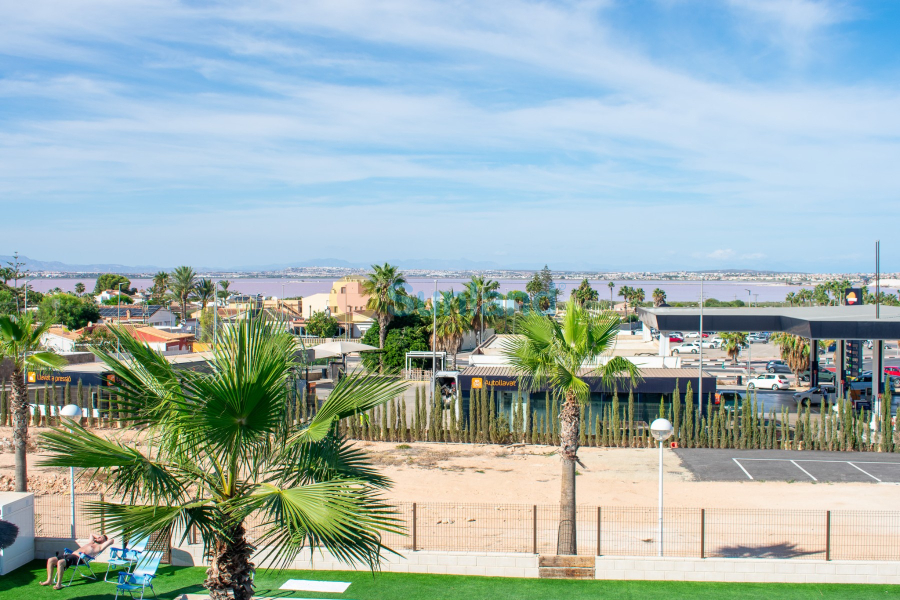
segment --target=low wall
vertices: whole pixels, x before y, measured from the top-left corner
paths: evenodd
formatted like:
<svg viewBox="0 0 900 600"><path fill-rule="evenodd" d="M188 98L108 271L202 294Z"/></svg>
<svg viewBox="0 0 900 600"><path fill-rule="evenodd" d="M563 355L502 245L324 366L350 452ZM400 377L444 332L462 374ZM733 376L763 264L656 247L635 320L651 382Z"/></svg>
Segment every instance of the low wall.
<svg viewBox="0 0 900 600"><path fill-rule="evenodd" d="M383 572L419 573L534 578L538 578L538 556L533 554L509 553L475 552L407 551L401 556L387 555L381 566ZM326 551L311 553L309 549L304 549L287 567L291 569L304 570L355 570L368 571L367 567L359 566L355 569L336 559ZM189 544L176 548L172 547L172 564L178 566L196 566L203 565L202 554L202 545ZM262 568L268 565L262 563L255 566Z"/></svg>
<svg viewBox="0 0 900 600"><path fill-rule="evenodd" d="M32 493L2 492L0 496L0 519L12 523L18 527L18 535L15 541L10 547L0 550L0 575L3 575L33 560L34 556L34 498Z"/></svg>
<svg viewBox="0 0 900 600"><path fill-rule="evenodd" d="M596 579L613 580L656 580L710 582L822 583L847 584L900 584L900 562L838 561L785 559L659 558L637 557L596 557Z"/></svg>

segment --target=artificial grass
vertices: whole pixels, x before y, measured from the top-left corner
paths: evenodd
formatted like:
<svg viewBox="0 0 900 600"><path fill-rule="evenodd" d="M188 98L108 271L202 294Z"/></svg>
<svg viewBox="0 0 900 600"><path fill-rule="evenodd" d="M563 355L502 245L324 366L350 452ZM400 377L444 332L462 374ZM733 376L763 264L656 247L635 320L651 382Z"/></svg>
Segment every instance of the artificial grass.
<svg viewBox="0 0 900 600"><path fill-rule="evenodd" d="M347 571L300 571L264 572L257 572L256 595L269 597L363 600L583 600L669 600L673 598L721 600L739 599L792 600L857 600L883 598L900 598L900 586L877 585L758 584L691 583L687 582L597 581L545 580L390 573L375 574ZM45 562L35 561L0 578L0 599L33 600L82 598L113 600L116 586L101 580L96 582L77 577L72 586L59 591L37 584L46 577ZM206 568L161 566L154 584L160 599L169 600L183 593L201 593ZM281 591L276 589L289 578L353 582L344 594ZM95 571L105 572L105 564L95 563ZM149 591L146 598L153 598Z"/></svg>

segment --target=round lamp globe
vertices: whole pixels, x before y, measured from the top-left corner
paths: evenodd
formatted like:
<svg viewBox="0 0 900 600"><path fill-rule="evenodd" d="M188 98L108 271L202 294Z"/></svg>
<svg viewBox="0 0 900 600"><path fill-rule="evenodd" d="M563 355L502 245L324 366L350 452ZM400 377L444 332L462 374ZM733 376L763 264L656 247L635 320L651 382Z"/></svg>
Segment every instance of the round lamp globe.
<svg viewBox="0 0 900 600"><path fill-rule="evenodd" d="M672 423L666 419L660 418L653 421L650 426L650 430L653 437L658 441L663 441L669 438L673 434L674 430Z"/></svg>
<svg viewBox="0 0 900 600"><path fill-rule="evenodd" d="M82 411L80 407L74 404L68 404L59 409L59 415L63 417L67 417L69 418L82 416Z"/></svg>

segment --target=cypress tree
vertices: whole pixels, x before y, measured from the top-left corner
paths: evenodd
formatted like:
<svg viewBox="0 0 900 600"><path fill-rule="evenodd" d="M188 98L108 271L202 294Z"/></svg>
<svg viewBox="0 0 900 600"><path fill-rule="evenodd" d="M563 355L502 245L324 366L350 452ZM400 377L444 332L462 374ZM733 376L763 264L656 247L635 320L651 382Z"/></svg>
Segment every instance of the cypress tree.
<svg viewBox="0 0 900 600"><path fill-rule="evenodd" d="M604 416L603 423L603 437L602 442L604 447L609 447L612 442L611 428L610 415L610 410L608 406L603 409Z"/></svg>
<svg viewBox="0 0 900 600"><path fill-rule="evenodd" d="M881 408L880 430L881 434L879 448L881 452L892 452L893 439L891 421L891 414L892 394L890 380L885 387L885 392L882 397Z"/></svg>
<svg viewBox="0 0 900 600"><path fill-rule="evenodd" d="M628 447L634 447L635 432L634 413L634 395L633 384L629 391L627 411Z"/></svg>
<svg viewBox="0 0 900 600"><path fill-rule="evenodd" d="M617 447L621 445L620 409L617 391L614 389L611 406L611 426L612 428L610 441L611 445Z"/></svg>
<svg viewBox="0 0 900 600"><path fill-rule="evenodd" d="M594 415L593 422L594 422L593 443L594 447L600 447L602 443L601 422L600 417L600 413L596 414L598 415ZM601 412L602 410L602 403L601 405Z"/></svg>
<svg viewBox="0 0 900 600"><path fill-rule="evenodd" d="M405 394L401 398L400 421L400 429L401 441L405 442L410 441L411 442L407 425L407 406L405 400Z"/></svg>
<svg viewBox="0 0 900 600"><path fill-rule="evenodd" d="M559 434L560 430L559 407L561 399L558 395L551 404L551 409L553 414L552 423L551 422L553 435L552 442L553 445L559 445L560 441Z"/></svg>
<svg viewBox="0 0 900 600"><path fill-rule="evenodd" d="M420 386L415 386L415 405L413 417L413 437L416 441L421 440L421 409L420 390Z"/></svg>
<svg viewBox="0 0 900 600"><path fill-rule="evenodd" d="M681 399L679 381L676 379L675 389L673 393L672 410L672 421L674 434L672 441L677 442L680 446L682 442L680 432L681 434L681 414L682 410L681 405Z"/></svg>
<svg viewBox="0 0 900 600"><path fill-rule="evenodd" d="M531 395L530 393L526 395L525 402L525 408L523 416L523 424L525 439L525 443L529 444L533 444L533 418L530 401Z"/></svg>
<svg viewBox="0 0 900 600"><path fill-rule="evenodd" d="M658 410L657 418L666 418L665 402L664 395L660 394L660 402Z"/></svg>
<svg viewBox="0 0 900 600"><path fill-rule="evenodd" d="M386 419L387 427L386 436L386 441L395 441L395 429L394 425L396 416L394 400L390 400L387 404L387 414Z"/></svg>
<svg viewBox="0 0 900 600"><path fill-rule="evenodd" d="M4 382L0 383L0 426L6 426L8 419L8 404L6 386L5 380Z"/></svg>
<svg viewBox="0 0 900 600"><path fill-rule="evenodd" d="M687 448L693 447L694 412L693 405L693 389L690 381L688 381L685 398L685 404L681 438L683 446Z"/></svg>

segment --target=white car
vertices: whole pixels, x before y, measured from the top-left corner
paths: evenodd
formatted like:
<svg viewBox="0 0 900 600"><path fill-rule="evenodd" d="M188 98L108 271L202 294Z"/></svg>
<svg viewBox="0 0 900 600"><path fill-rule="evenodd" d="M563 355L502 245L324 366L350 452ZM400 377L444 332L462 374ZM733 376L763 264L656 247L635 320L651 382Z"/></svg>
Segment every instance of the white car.
<svg viewBox="0 0 900 600"><path fill-rule="evenodd" d="M747 382L747 388L752 389L756 388L776 390L786 389L790 387L790 382L783 374L775 373L764 373L757 376Z"/></svg>
<svg viewBox="0 0 900 600"><path fill-rule="evenodd" d="M713 338L711 339L705 339L701 341L702 347L705 349L716 349L722 346L722 340L719 338Z"/></svg>
<svg viewBox="0 0 900 600"><path fill-rule="evenodd" d="M698 342L687 342L689 343L684 343L676 347L672 350L673 354L679 354L686 353L697 354L700 350L700 346Z"/></svg>

